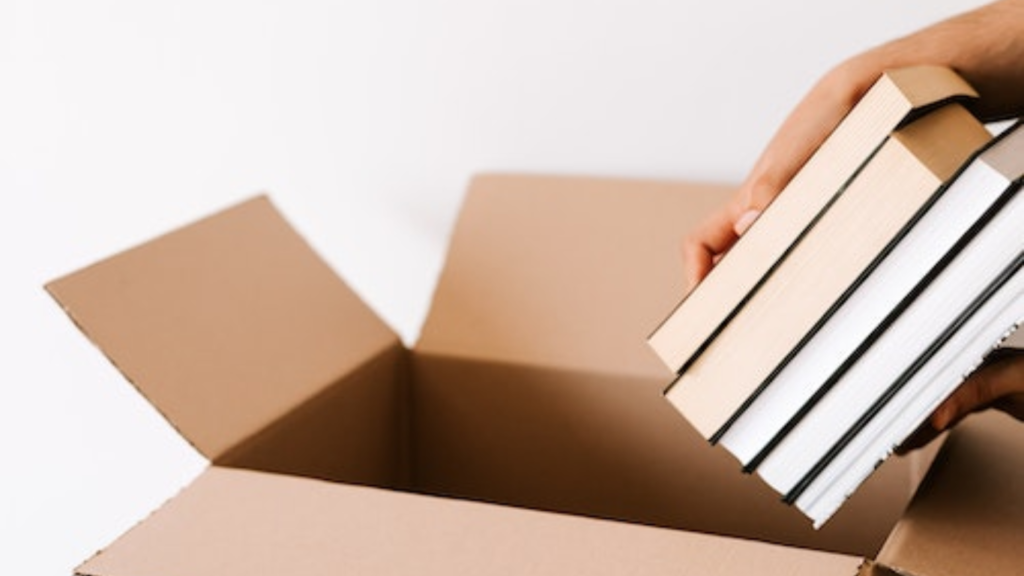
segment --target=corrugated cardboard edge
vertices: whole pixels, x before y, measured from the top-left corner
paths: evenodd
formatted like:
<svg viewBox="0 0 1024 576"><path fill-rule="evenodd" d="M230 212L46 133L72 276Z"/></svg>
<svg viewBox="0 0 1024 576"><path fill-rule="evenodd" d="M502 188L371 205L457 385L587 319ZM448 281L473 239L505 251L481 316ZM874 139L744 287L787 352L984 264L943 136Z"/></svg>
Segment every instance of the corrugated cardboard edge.
<svg viewBox="0 0 1024 576"><path fill-rule="evenodd" d="M198 452L212 460L282 418L299 405L314 401L323 391L385 350L402 344L397 336L312 248L265 195L258 195L182 226L46 284L46 289L78 328L124 376ZM252 360L251 350L280 349L284 356L264 359L275 364L269 374ZM160 331L162 340L139 337L155 321L160 325L180 322L188 329ZM222 407L214 402L230 403L240 415L225 423L217 414ZM234 390L251 392L244 409L234 404ZM195 366L218 368L216 375L197 375ZM250 380L259 385L272 396L252 395ZM307 352L301 337L321 343ZM197 396L209 402L192 408ZM297 375L285 371L302 365ZM178 382L191 382L180 391ZM223 330L216 321L228 321Z"/></svg>
<svg viewBox="0 0 1024 576"><path fill-rule="evenodd" d="M94 339L90 330L80 322L75 312L63 304L52 289L52 283L48 283L45 287L46 292L57 304L76 328L99 353L121 376L163 419L195 452L204 458L208 458L199 447L191 440L186 432L177 423L161 410L138 384L118 363L115 359L108 355L101 345Z"/></svg>
<svg viewBox="0 0 1024 576"><path fill-rule="evenodd" d="M734 539L478 503L327 483L320 481L213 467L142 523L131 529L109 548L78 568L80 576L183 574L242 576L257 572L322 576L339 573L366 575L443 574L453 576L488 574L527 574L545 576L580 573L611 576L625 573L742 576L755 572L804 576L853 576L864 564L861 558Z"/></svg>
<svg viewBox="0 0 1024 576"><path fill-rule="evenodd" d="M164 501L135 523L127 530L119 535L107 546L96 551L88 558L80 563L74 570L74 576L104 576L99 574L94 574L88 571L86 568L107 551L110 547L133 531L139 529L143 526L153 517L158 514L190 488L191 484L194 482L206 472L202 470L197 476L187 483L178 488L173 494L167 497Z"/></svg>

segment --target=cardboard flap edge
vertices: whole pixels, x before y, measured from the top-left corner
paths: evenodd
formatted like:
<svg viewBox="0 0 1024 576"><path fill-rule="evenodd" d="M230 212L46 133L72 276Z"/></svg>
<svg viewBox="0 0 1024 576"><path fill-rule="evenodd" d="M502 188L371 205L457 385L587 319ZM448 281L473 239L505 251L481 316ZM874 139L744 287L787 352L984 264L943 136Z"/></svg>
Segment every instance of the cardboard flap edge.
<svg viewBox="0 0 1024 576"><path fill-rule="evenodd" d="M617 177L495 172L478 174L473 178L455 225L451 243L417 347L429 351L571 368L596 367L603 371L668 376L668 371L647 345L646 337L683 293L684 274L678 248L686 232L723 203L734 188L724 184Z"/></svg>
<svg viewBox="0 0 1024 576"><path fill-rule="evenodd" d="M299 405L398 340L398 336L339 278L282 216L266 194L261 194L46 283L44 287L78 328L118 370L198 451L211 460Z"/></svg>

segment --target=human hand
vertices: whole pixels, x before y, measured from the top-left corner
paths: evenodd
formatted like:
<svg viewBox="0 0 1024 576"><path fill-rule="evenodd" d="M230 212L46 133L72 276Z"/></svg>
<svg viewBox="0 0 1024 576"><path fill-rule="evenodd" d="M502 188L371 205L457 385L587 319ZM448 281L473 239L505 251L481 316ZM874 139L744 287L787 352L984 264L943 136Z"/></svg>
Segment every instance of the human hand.
<svg viewBox="0 0 1024 576"><path fill-rule="evenodd" d="M906 66L932 64L953 68L981 94L971 109L983 122L1024 115L1024 0L999 0L877 47L845 61L823 76L786 118L732 199L685 238L682 249L689 290L701 280L782 190L825 139L886 69ZM971 412L990 407L1001 409L1024 421L1024 352L1005 350L995 354L932 414L928 422L900 447L903 452L923 445Z"/></svg>
<svg viewBox="0 0 1024 576"><path fill-rule="evenodd" d="M925 445L942 432L951 428L962 419L973 412L991 408L1002 410L1017 419L1024 421L1024 350L1011 348L997 350L951 395L933 412L929 419L898 448L897 452L904 453Z"/></svg>
<svg viewBox="0 0 1024 576"><path fill-rule="evenodd" d="M936 24L908 36L894 40L845 61L826 74L796 106L777 131L739 189L727 203L684 239L682 250L689 290L693 288L757 218L762 210L773 200L848 112L886 69L912 65L937 64L952 67L982 95L972 110L985 121L1015 116L1024 112L1024 0L1001 0Z"/></svg>

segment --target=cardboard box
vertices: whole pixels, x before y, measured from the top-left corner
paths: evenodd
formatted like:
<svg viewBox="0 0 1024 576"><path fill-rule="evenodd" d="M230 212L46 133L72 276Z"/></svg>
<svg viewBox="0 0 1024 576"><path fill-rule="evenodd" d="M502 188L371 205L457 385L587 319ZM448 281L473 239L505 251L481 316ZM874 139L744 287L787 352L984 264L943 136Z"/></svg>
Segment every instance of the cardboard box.
<svg viewBox="0 0 1024 576"><path fill-rule="evenodd" d="M918 576L1014 573L1024 531L1024 500L1018 491L1024 466L1024 432L987 417L957 436L923 494L900 520L935 451L889 460L821 531L815 531L797 511L782 504L756 477L744 476L726 452L711 448L660 395L671 378L644 339L682 292L678 250L683 233L725 200L727 188L709 185L573 178L491 175L474 180L452 238L450 251L418 344L409 349L302 240L265 197L256 198L58 280L46 286L80 327L211 464L208 470L160 509L77 570L91 576L306 574L870 574L892 566ZM948 553L963 559L969 570L946 571Z"/></svg>

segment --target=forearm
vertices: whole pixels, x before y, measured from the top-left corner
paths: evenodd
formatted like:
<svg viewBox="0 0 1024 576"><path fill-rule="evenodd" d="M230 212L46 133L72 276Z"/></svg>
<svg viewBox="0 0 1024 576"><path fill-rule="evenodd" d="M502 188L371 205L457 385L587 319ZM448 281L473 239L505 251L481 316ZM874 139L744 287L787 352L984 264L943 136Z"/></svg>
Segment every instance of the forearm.
<svg viewBox="0 0 1024 576"><path fill-rule="evenodd" d="M953 68L979 91L980 97L974 111L985 120L1001 119L1021 115L1024 111L1024 0L1001 0L938 23L914 33L897 39L850 59L839 66L840 74L849 74L863 93L882 69L921 64L941 64Z"/></svg>
<svg viewBox="0 0 1024 576"><path fill-rule="evenodd" d="M690 286L694 285L703 278L718 257L725 253L753 220L779 193L835 127L886 69L925 64L944 65L954 69L978 90L981 98L971 106L978 116L987 121L1024 115L1024 0L1000 0L938 23L855 56L836 66L820 80L796 106L777 131L731 201L684 240L683 253Z"/></svg>
<svg viewBox="0 0 1024 576"><path fill-rule="evenodd" d="M935 24L852 57L835 67L821 79L795 108L779 129L752 170L746 183L748 206L763 208L788 182L803 163L886 69L908 66L933 64L952 67L979 92L980 98L973 106L977 115L986 121L1024 115L1024 0L1002 0Z"/></svg>

